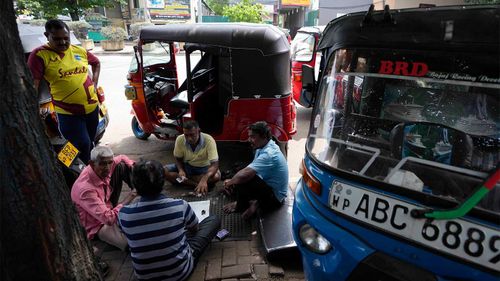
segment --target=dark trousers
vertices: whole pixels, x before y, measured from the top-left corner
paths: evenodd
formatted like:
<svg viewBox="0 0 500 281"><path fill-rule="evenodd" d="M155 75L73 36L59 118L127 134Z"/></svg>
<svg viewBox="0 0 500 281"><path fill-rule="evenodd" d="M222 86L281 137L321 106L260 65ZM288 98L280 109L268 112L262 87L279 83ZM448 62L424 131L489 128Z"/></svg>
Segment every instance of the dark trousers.
<svg viewBox="0 0 500 281"><path fill-rule="evenodd" d="M187 241L193 251L193 255L195 264L197 263L198 259L214 237L220 228L221 222L220 218L215 215L211 215L206 218L201 222L199 223L198 227L198 231L195 233L188 233L187 237Z"/></svg>
<svg viewBox="0 0 500 281"><path fill-rule="evenodd" d="M99 106L92 113L81 115L57 114L59 126L59 130L63 137L72 143L80 152L79 157L86 165L90 159L90 152L92 148L96 133L99 119Z"/></svg>
<svg viewBox="0 0 500 281"><path fill-rule="evenodd" d="M260 209L266 212L280 207L282 204L275 196L273 191L271 187L264 182L261 178L255 175L251 180L245 183L236 185L235 187L236 195L237 207L236 211L241 212L245 211L249 206L249 200L257 200L259 205Z"/></svg>
<svg viewBox="0 0 500 281"><path fill-rule="evenodd" d="M132 168L123 162L120 162L115 168L111 176L110 181L110 185L113 191L110 197L110 201L112 204L112 206L117 206L118 202L122 188L123 182L126 182L130 188L133 188L131 181L131 176Z"/></svg>

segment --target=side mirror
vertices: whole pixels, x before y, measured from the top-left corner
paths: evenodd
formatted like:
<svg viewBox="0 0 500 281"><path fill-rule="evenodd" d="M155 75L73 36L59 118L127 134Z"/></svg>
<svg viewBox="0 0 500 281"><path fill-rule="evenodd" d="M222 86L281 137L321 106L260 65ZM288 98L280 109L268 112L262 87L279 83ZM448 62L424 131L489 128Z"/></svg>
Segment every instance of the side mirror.
<svg viewBox="0 0 500 281"><path fill-rule="evenodd" d="M310 107L314 105L314 101L316 93L316 85L314 73L314 68L308 65L304 64L302 66L302 89L300 99L300 104L304 106L305 107Z"/></svg>

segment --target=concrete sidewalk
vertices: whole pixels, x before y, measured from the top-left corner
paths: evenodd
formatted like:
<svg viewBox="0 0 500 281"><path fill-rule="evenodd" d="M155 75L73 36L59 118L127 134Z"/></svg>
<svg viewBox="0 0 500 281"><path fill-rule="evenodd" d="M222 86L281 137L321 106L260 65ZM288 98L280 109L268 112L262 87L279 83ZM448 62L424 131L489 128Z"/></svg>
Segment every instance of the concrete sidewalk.
<svg viewBox="0 0 500 281"><path fill-rule="evenodd" d="M223 241L213 240L203 254L188 281L249 280L282 280L295 281L304 280L304 276L300 257L288 255L281 260L270 261L266 259L260 235L259 230L254 228L249 240L239 241ZM173 142L156 140L152 138L147 141L141 141L132 137L110 145L115 154L126 154L132 159L137 160L141 158L157 160L164 164L173 162ZM91 242L97 250L96 255L110 264L110 271L104 280L109 281L135 281L130 255L113 247L98 241ZM220 165L222 171L227 165L236 161L235 157L240 157L226 145L218 145L219 156L222 160ZM164 188L164 192L167 196L175 197L190 190L167 183ZM121 196L122 200L130 190L125 183ZM220 181L212 192L216 192L223 185Z"/></svg>
<svg viewBox="0 0 500 281"><path fill-rule="evenodd" d="M260 236L256 228L252 233L250 240L228 241L222 241L213 240L203 254L188 281L249 280L284 280L295 281L304 280L301 263L298 257L293 258L288 256L287 260L270 262L266 259ZM95 254L110 265L110 271L104 280L109 281L135 281L130 255L111 246L99 241L93 241L93 245L97 250ZM165 187L165 194L178 194L181 192L186 193L185 189L167 184ZM131 190L125 185L121 195L122 199Z"/></svg>

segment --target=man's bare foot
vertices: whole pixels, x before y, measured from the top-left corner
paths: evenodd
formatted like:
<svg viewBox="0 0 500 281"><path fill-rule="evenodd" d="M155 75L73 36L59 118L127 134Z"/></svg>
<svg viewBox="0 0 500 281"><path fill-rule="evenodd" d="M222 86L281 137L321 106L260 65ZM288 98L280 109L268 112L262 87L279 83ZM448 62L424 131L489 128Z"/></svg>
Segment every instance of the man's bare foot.
<svg viewBox="0 0 500 281"><path fill-rule="evenodd" d="M250 205L249 208L242 213L242 218L247 220L253 217L255 214L258 208L258 204L257 200L253 200L249 201Z"/></svg>
<svg viewBox="0 0 500 281"><path fill-rule="evenodd" d="M234 213L236 210L237 204L236 200L235 202L232 202L225 205L223 207L224 212L229 214L230 213Z"/></svg>

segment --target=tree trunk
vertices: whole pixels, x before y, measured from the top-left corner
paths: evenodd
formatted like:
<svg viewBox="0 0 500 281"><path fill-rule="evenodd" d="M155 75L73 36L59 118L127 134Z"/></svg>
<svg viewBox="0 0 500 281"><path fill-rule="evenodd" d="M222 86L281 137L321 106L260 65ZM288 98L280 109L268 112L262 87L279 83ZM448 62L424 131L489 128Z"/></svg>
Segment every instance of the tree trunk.
<svg viewBox="0 0 500 281"><path fill-rule="evenodd" d="M38 114L38 96L34 88L31 76L25 62L14 14L13 1L0 1L0 68L0 207L1 211L0 232L0 280L45 280L50 281L65 280L102 280L97 270L90 245L78 220L78 216L72 203L61 172L57 165L55 156L51 149L40 118Z"/></svg>

